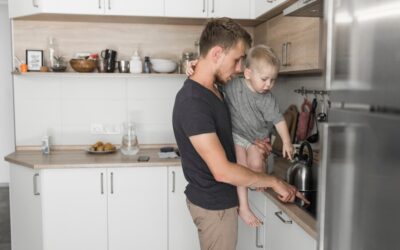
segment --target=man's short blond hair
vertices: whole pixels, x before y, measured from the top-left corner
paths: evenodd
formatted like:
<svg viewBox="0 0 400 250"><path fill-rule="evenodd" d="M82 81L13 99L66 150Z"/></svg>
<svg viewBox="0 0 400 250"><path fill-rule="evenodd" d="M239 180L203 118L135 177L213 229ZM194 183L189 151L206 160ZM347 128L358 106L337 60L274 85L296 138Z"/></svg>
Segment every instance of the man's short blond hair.
<svg viewBox="0 0 400 250"><path fill-rule="evenodd" d="M245 66L246 68L257 67L257 63L259 63L263 62L273 66L277 68L278 72L279 71L280 65L280 61L279 59L274 52L271 47L264 45L256 45L249 50L247 54L245 62Z"/></svg>

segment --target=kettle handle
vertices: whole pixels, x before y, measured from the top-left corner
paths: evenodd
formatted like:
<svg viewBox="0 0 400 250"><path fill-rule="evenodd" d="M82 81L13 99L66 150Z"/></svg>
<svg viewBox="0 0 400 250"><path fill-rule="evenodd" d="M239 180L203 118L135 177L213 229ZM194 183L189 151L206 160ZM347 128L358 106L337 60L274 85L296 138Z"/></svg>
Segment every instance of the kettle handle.
<svg viewBox="0 0 400 250"><path fill-rule="evenodd" d="M308 153L308 155L307 166L311 167L313 162L313 153L312 148L310 144L308 142L304 141L301 145L299 150L299 154L300 158L303 158L303 153L304 147L307 147Z"/></svg>

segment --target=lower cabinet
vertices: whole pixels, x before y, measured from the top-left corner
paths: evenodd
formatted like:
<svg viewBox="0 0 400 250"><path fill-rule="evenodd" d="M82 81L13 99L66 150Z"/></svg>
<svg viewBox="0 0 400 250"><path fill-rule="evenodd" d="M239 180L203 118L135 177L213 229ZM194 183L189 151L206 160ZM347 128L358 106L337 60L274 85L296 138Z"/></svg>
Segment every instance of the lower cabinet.
<svg viewBox="0 0 400 250"><path fill-rule="evenodd" d="M168 229L169 243L168 241L169 250L200 250L200 246L197 231L197 229L194 224L191 216L186 204L186 196L184 193L187 183L187 182L183 174L182 167L168 167L168 173L169 177L168 180L169 184L168 193L168 219L169 217Z"/></svg>
<svg viewBox="0 0 400 250"><path fill-rule="evenodd" d="M266 220L268 221L268 225L266 228L266 235L267 249L272 250L290 250L294 249L301 250L316 250L317 248L316 240L314 239L308 234L281 210L270 200L266 198L267 202L267 211Z"/></svg>
<svg viewBox="0 0 400 250"><path fill-rule="evenodd" d="M44 169L36 170L13 164L10 169L10 194L12 242L12 250L85 250L89 249L104 250L147 249L152 250L163 250L195 249L199 246L196 231L186 207L183 191L185 186L181 167L141 167L107 168ZM174 173L174 180L169 178L170 173Z"/></svg>
<svg viewBox="0 0 400 250"><path fill-rule="evenodd" d="M263 221L263 224L257 228L248 227L240 218L238 231L239 229L237 250L308 250L316 250L317 246L316 241L294 222L268 198L262 192L249 191L249 201L251 209L259 219Z"/></svg>

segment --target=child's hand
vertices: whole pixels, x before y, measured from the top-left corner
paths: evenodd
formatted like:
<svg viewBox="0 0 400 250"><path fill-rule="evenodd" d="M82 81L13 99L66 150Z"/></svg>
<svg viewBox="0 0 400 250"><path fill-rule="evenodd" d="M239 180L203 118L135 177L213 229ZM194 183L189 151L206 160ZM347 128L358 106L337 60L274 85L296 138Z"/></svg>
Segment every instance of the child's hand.
<svg viewBox="0 0 400 250"><path fill-rule="evenodd" d="M186 75L190 76L194 73L194 69L198 62L198 60L192 60L194 61L190 61L187 66L186 69Z"/></svg>
<svg viewBox="0 0 400 250"><path fill-rule="evenodd" d="M290 158L288 159L292 160L292 157L294 153L294 148L292 144L293 143L284 143L282 149L282 154L284 158Z"/></svg>

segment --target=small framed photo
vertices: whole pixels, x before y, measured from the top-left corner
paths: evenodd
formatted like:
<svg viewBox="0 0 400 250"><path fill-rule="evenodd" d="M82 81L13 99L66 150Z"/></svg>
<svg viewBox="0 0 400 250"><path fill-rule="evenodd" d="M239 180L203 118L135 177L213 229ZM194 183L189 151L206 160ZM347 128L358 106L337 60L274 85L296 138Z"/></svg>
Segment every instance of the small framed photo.
<svg viewBox="0 0 400 250"><path fill-rule="evenodd" d="M26 50L26 60L28 71L40 71L40 69L43 65L43 50Z"/></svg>

